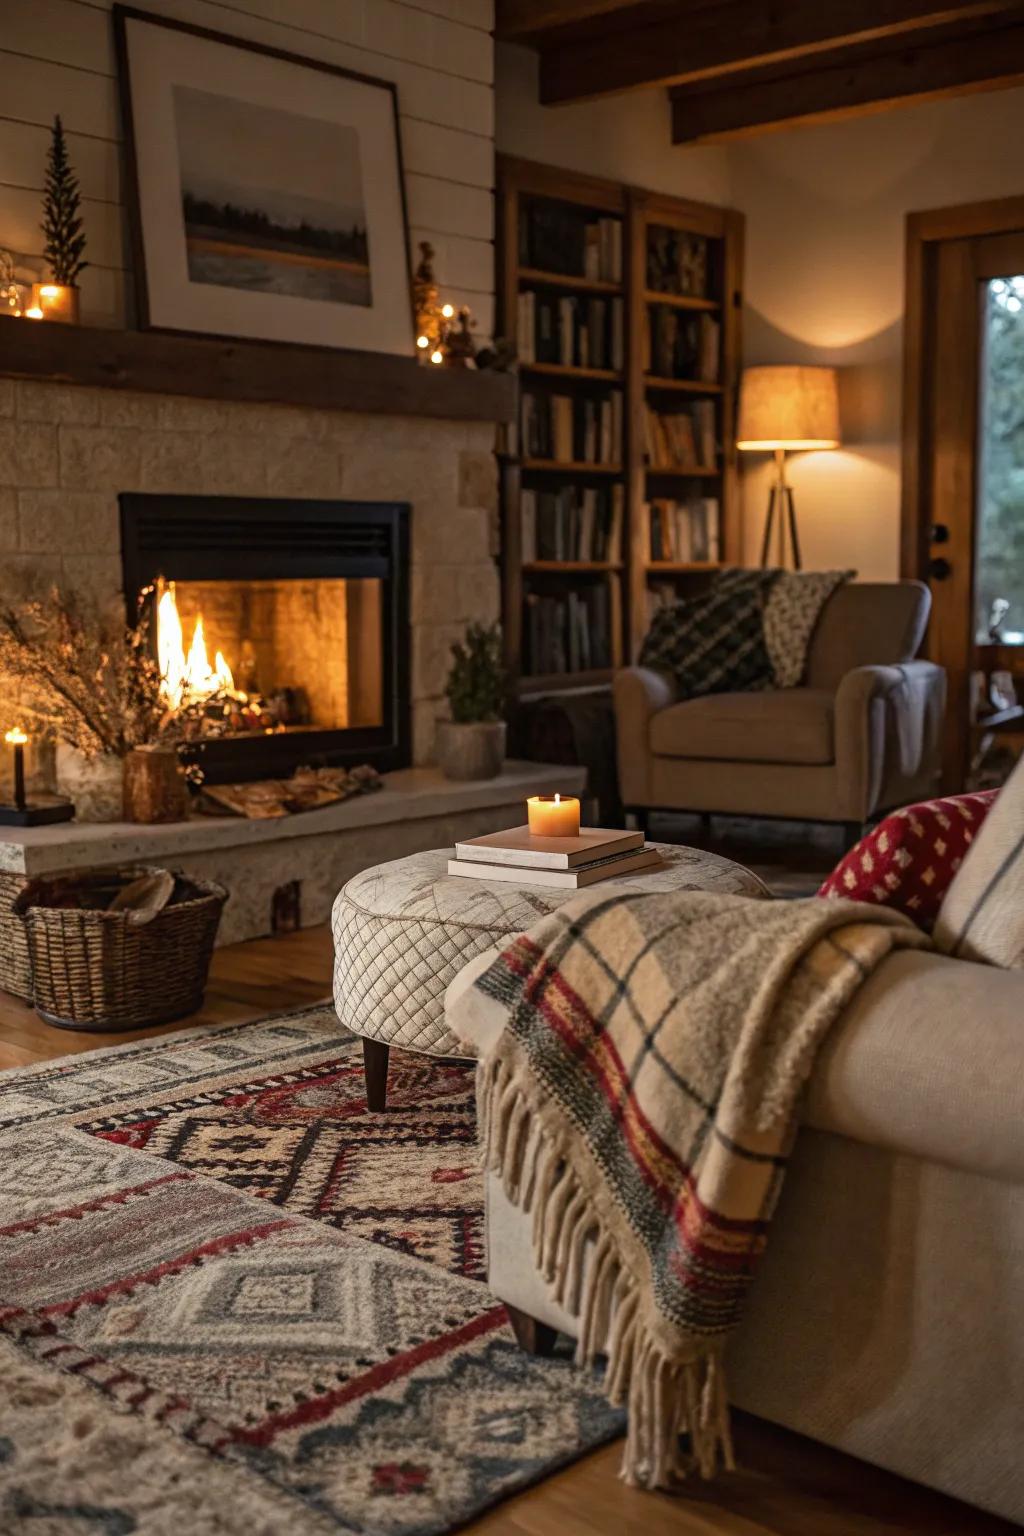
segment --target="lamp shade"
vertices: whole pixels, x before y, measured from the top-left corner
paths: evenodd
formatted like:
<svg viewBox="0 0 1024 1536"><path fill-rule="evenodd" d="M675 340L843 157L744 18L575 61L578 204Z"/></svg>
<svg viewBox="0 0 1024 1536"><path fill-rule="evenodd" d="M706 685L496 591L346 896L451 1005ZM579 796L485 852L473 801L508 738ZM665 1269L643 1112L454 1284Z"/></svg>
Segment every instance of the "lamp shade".
<svg viewBox="0 0 1024 1536"><path fill-rule="evenodd" d="M754 366L744 370L741 383L736 446L741 450L805 450L834 448L840 446L837 371L829 367L792 365Z"/></svg>

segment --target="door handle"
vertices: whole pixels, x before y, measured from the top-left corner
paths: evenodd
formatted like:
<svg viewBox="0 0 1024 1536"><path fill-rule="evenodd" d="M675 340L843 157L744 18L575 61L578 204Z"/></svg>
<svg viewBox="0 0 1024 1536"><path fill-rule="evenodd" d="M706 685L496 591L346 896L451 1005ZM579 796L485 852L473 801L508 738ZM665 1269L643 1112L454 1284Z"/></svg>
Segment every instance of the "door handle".
<svg viewBox="0 0 1024 1536"><path fill-rule="evenodd" d="M949 560L942 556L931 558L928 564L928 574L931 579L938 581L947 580L952 573L952 566Z"/></svg>
<svg viewBox="0 0 1024 1536"><path fill-rule="evenodd" d="M931 528L931 542L935 544L941 544L948 543L950 538L950 531L948 525L944 523L934 523Z"/></svg>

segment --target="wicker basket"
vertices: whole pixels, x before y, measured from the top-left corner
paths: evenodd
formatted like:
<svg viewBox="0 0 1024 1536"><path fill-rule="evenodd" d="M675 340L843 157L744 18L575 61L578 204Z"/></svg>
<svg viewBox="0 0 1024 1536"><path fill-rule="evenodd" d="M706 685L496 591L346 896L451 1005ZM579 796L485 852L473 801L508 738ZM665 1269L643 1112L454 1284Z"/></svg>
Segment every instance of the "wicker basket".
<svg viewBox="0 0 1024 1536"><path fill-rule="evenodd" d="M25 924L15 911L15 904L29 882L25 875L2 872L0 876L0 988L26 1001L32 1001L31 963Z"/></svg>
<svg viewBox="0 0 1024 1536"><path fill-rule="evenodd" d="M68 897L69 882L67 876L59 881L37 881L24 891L18 905L25 926L32 971L32 998L37 1012L45 1021L62 1028L114 1031L147 1027L178 1020L201 1007L216 934L227 892L216 884L177 878L173 900L148 923L135 927L127 913L53 904ZM114 884L158 871L141 868L84 875L74 881L75 893L81 900L97 899Z"/></svg>

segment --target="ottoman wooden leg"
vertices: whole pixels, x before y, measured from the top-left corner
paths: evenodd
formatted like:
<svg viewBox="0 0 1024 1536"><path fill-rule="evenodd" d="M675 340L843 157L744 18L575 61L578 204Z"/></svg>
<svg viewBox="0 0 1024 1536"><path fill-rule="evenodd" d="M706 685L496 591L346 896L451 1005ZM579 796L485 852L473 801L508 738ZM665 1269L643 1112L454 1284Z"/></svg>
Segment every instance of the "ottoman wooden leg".
<svg viewBox="0 0 1024 1536"><path fill-rule="evenodd" d="M541 1357L549 1357L553 1352L557 1339L557 1330L507 1303L506 1303L509 1319L519 1346L524 1352Z"/></svg>
<svg viewBox="0 0 1024 1536"><path fill-rule="evenodd" d="M369 1109L376 1112L383 1111L386 1105L389 1046L385 1043L364 1037L362 1041L367 1104Z"/></svg>

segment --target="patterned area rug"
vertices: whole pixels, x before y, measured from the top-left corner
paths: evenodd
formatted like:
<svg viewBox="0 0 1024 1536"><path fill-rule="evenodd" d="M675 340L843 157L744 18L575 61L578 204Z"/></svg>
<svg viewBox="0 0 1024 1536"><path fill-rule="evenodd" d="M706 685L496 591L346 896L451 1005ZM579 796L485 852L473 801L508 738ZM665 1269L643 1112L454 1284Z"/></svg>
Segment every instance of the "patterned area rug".
<svg viewBox="0 0 1024 1536"><path fill-rule="evenodd" d="M567 1358L539 1361L516 1348L504 1311L482 1284L482 1186L476 1163L471 1070L394 1053L386 1116L366 1111L359 1045L324 1007L234 1028L196 1031L0 1075L0 1531L35 1536L272 1536L343 1532L414 1536L447 1531L618 1433L622 1420Z"/></svg>

